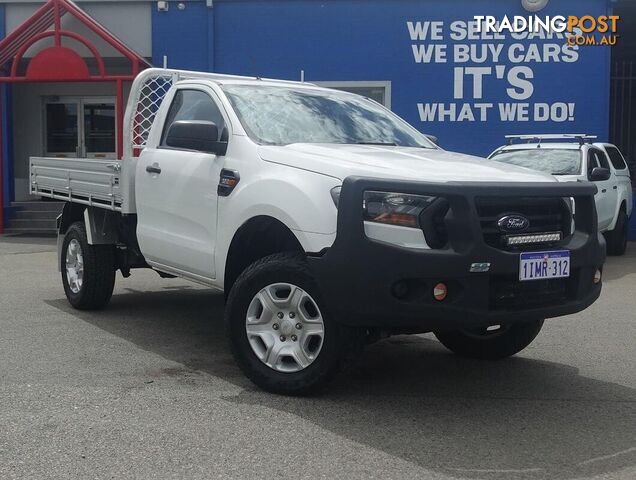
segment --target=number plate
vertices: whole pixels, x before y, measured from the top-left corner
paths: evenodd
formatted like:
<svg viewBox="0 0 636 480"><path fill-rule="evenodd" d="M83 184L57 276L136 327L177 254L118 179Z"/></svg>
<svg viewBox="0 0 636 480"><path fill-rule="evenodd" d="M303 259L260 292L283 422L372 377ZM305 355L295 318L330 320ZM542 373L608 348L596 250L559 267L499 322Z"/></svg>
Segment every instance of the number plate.
<svg viewBox="0 0 636 480"><path fill-rule="evenodd" d="M570 251L552 251L550 252L543 252L521 253L520 258L520 266L519 281L527 281L557 278L568 278L570 275Z"/></svg>

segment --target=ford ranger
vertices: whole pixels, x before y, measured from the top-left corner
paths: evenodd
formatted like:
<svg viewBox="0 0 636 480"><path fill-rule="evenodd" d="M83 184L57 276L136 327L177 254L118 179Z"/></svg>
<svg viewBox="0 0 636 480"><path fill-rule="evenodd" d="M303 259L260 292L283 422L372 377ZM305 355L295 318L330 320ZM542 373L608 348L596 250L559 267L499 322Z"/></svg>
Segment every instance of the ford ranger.
<svg viewBox="0 0 636 480"><path fill-rule="evenodd" d="M105 308L112 295L117 270L126 278L136 268L152 268L163 277L181 277L225 292L227 337L238 365L254 383L267 391L305 395L324 385L367 342L387 335L432 332L455 354L482 359L501 359L518 353L533 341L547 318L578 313L599 297L606 244L598 232L594 197L597 187L590 183L561 183L545 174L442 150L408 123L370 99L305 83L157 69L143 71L133 84L125 115L125 150L122 160L34 158L30 159L31 193L67 201L59 222L59 267L66 298L75 309Z"/></svg>

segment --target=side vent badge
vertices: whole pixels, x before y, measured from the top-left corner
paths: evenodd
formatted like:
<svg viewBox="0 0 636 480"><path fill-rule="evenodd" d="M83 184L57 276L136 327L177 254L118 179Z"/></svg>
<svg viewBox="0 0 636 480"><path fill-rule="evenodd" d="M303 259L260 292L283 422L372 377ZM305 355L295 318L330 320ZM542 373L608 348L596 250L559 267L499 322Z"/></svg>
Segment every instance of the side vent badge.
<svg viewBox="0 0 636 480"><path fill-rule="evenodd" d="M470 272L473 273L485 273L490 271L491 264L489 263L473 263L470 268Z"/></svg>
<svg viewBox="0 0 636 480"><path fill-rule="evenodd" d="M217 191L219 197L225 197L229 196L240 181L240 177L238 172L234 170L222 169L220 176L220 179Z"/></svg>

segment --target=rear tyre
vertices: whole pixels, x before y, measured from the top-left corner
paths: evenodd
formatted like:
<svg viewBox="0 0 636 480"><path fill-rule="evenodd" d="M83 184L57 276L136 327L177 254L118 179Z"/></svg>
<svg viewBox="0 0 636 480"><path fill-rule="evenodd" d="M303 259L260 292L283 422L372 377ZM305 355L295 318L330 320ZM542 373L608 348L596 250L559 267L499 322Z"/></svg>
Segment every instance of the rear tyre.
<svg viewBox="0 0 636 480"><path fill-rule="evenodd" d="M110 300L114 287L115 278L114 249L109 245L89 245L84 224L80 222L76 222L68 229L63 242L60 261L62 281L67 299L74 308L82 310L98 310L106 306Z"/></svg>
<svg viewBox="0 0 636 480"><path fill-rule="evenodd" d="M435 334L439 341L447 348L458 355L468 358L488 360L498 360L515 355L530 345L540 332L544 323L543 319L525 322L466 330L460 330L449 332L436 332Z"/></svg>
<svg viewBox="0 0 636 480"><path fill-rule="evenodd" d="M607 249L608 254L614 256L621 256L625 254L627 246L628 236L629 220L625 211L621 210L618 216L615 228L611 231L606 233Z"/></svg>
<svg viewBox="0 0 636 480"><path fill-rule="evenodd" d="M231 349L237 363L246 376L255 384L266 391L288 395L303 395L315 392L326 385L342 368L350 356L359 352L362 344L355 332L340 325L334 321L303 256L295 253L282 253L269 256L254 263L241 274L232 288L227 301L225 318L227 334Z"/></svg>

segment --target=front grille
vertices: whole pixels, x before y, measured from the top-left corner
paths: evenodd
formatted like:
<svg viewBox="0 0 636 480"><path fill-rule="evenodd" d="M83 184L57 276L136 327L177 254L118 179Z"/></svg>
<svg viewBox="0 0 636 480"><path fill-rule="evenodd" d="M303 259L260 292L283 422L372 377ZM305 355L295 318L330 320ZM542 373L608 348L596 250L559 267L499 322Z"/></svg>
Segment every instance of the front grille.
<svg viewBox="0 0 636 480"><path fill-rule="evenodd" d="M531 251L543 249L552 245L556 245L559 242L549 242L530 245L523 245L507 246L507 236L513 234L534 234L554 232L561 232L563 239L570 234L571 226L571 215L567 200L559 197L479 197L476 200L476 206L485 243L498 249ZM522 231L512 232L502 232L497 223L503 216L516 214L525 217L529 220L529 226Z"/></svg>
<svg viewBox="0 0 636 480"><path fill-rule="evenodd" d="M519 310L545 307L559 304L567 300L572 286L573 279L555 279L521 282L515 277L492 277L490 283L490 294L489 299L490 309L495 310Z"/></svg>

